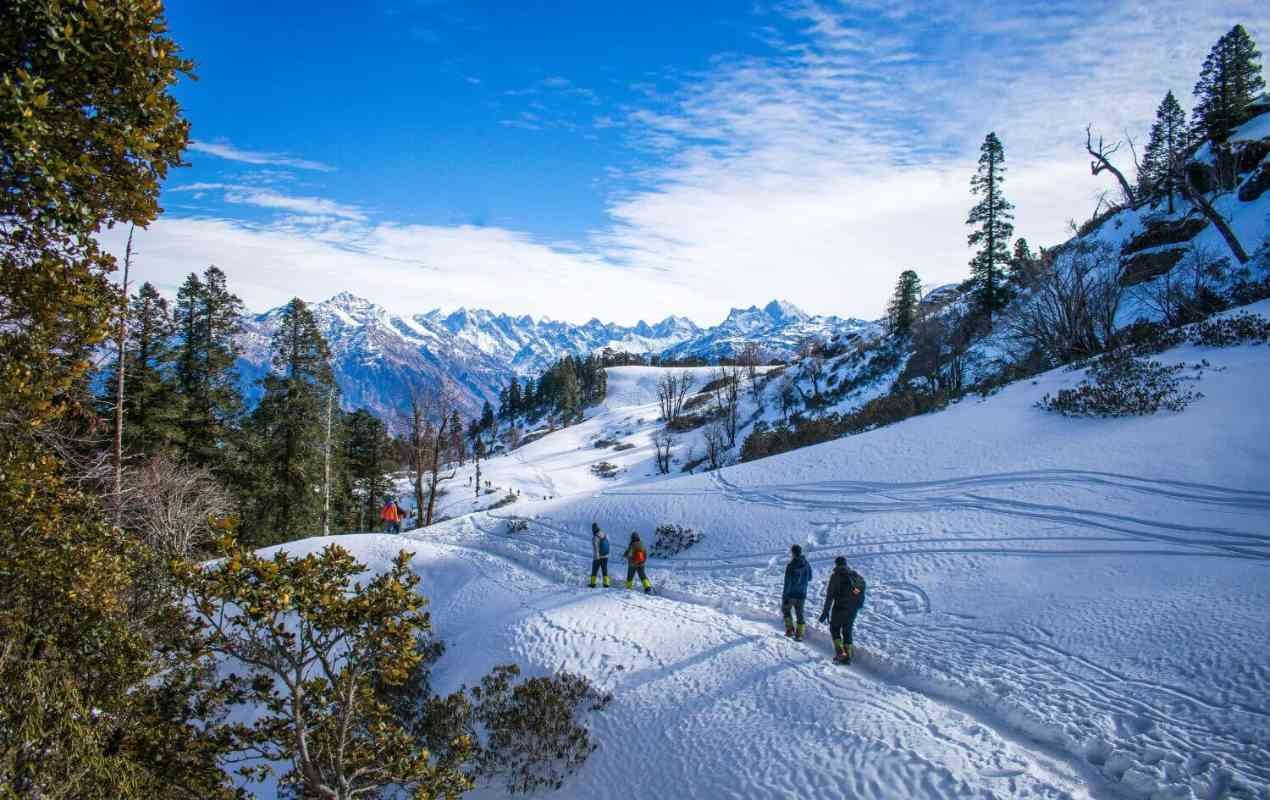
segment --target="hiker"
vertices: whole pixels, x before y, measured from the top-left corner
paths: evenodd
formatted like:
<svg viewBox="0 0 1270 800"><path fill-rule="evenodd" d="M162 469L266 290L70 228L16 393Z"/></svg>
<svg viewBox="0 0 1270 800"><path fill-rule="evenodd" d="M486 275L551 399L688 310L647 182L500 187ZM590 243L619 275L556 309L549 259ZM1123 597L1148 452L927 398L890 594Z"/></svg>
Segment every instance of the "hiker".
<svg viewBox="0 0 1270 800"><path fill-rule="evenodd" d="M622 555L627 559L628 565L627 578L625 584L626 589L632 589L634 577L638 573L646 594L652 594L652 585L646 574L645 567L647 556L644 546L637 532L632 532L630 542Z"/></svg>
<svg viewBox="0 0 1270 800"><path fill-rule="evenodd" d="M821 623L828 621L836 652L834 659L835 663L850 665L853 653L853 628L856 617L865 600L866 585L862 576L848 567L845 557L840 556L835 559L835 566L827 586L825 603L819 619Z"/></svg>
<svg viewBox="0 0 1270 800"><path fill-rule="evenodd" d="M611 586L608 568L608 560L610 552L610 543L606 535L597 523L593 522L591 527L592 533L592 541L593 557L589 586L594 589L597 585L597 573L603 571L603 587L607 588Z"/></svg>
<svg viewBox="0 0 1270 800"><path fill-rule="evenodd" d="M394 498L389 498L386 502L381 513L381 518L385 524L385 528L386 532L396 534L401 532L400 524L402 517L402 513L400 508Z"/></svg>
<svg viewBox="0 0 1270 800"><path fill-rule="evenodd" d="M812 577L812 568L802 553L801 545L793 544L790 549L791 559L785 568L781 610L785 626L785 636L793 638L797 641L802 641L805 634L805 604L808 586ZM797 621L796 628L794 618L795 613Z"/></svg>

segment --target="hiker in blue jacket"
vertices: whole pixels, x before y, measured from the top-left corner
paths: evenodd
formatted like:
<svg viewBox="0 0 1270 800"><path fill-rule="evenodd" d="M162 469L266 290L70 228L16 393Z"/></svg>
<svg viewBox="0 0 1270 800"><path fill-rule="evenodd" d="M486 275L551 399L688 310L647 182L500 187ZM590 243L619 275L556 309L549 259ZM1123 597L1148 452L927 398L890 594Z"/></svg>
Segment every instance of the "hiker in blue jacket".
<svg viewBox="0 0 1270 800"><path fill-rule="evenodd" d="M608 570L608 561L610 550L610 543L606 535L597 523L593 522L591 527L592 531L592 539L593 557L589 587L593 588L597 587L597 573L603 571L603 586L606 588L611 586Z"/></svg>
<svg viewBox="0 0 1270 800"><path fill-rule="evenodd" d="M785 569L781 608L785 626L785 636L793 638L797 641L802 641L805 633L805 604L808 586L812 577L812 568L802 553L801 545L793 544L791 548L791 559ZM795 613L797 621L796 628L794 620Z"/></svg>

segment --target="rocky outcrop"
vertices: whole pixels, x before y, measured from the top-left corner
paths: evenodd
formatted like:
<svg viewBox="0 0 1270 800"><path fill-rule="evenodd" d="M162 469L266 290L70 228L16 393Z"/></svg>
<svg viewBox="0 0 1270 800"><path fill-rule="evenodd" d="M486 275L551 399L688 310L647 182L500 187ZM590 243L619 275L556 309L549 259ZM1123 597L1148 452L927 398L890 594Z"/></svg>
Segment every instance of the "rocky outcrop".
<svg viewBox="0 0 1270 800"><path fill-rule="evenodd" d="M1242 184L1237 195L1239 200L1243 202L1251 202L1260 198L1270 187L1270 163L1264 163Z"/></svg>
<svg viewBox="0 0 1270 800"><path fill-rule="evenodd" d="M1121 286L1127 287L1147 282L1156 278L1170 271L1184 257L1186 250L1178 248L1137 254L1124 262L1119 280Z"/></svg>
<svg viewBox="0 0 1270 800"><path fill-rule="evenodd" d="M1180 220L1167 220L1148 223L1146 230L1130 239L1122 248L1121 253L1126 256L1158 246L1183 243L1191 240L1206 228L1209 224L1205 219L1197 217L1188 217Z"/></svg>

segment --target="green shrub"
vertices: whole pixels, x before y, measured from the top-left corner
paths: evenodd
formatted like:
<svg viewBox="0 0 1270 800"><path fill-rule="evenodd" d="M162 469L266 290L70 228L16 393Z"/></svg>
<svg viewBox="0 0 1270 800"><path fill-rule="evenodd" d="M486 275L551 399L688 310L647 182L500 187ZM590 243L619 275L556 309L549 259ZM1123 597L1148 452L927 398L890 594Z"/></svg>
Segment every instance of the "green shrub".
<svg viewBox="0 0 1270 800"><path fill-rule="evenodd" d="M1089 368L1089 377L1074 388L1060 390L1056 396L1045 395L1036 405L1041 408L1068 416L1086 416L1111 417L1152 414L1162 409L1177 412L1184 410L1191 402L1202 397L1200 393L1183 389L1180 374L1185 368L1184 363L1170 366L1136 357L1125 349L1104 356Z"/></svg>

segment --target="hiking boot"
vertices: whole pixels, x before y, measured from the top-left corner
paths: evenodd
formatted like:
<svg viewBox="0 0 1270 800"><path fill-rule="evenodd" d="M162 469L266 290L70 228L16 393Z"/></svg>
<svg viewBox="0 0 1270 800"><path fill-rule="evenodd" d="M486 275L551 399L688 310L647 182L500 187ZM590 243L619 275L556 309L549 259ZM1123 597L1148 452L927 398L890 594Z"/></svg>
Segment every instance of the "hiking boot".
<svg viewBox="0 0 1270 800"><path fill-rule="evenodd" d="M652 585L649 580L645 579L642 583L645 594L652 594Z"/></svg>
<svg viewBox="0 0 1270 800"><path fill-rule="evenodd" d="M792 623L786 623L785 632L784 634L786 638L793 638L795 634L795 629Z"/></svg>
<svg viewBox="0 0 1270 800"><path fill-rule="evenodd" d="M800 623L797 626L794 636L794 640L800 642L804 640L805 636L805 624Z"/></svg>
<svg viewBox="0 0 1270 800"><path fill-rule="evenodd" d="M609 576L605 575L603 578L603 588L611 588L611 581Z"/></svg>
<svg viewBox="0 0 1270 800"><path fill-rule="evenodd" d="M629 590L633 588L633 581L628 579L625 583L625 587L628 591Z"/></svg>
<svg viewBox="0 0 1270 800"><path fill-rule="evenodd" d="M593 574L590 578L589 583L589 588L596 588L597 584L597 578Z"/></svg>

